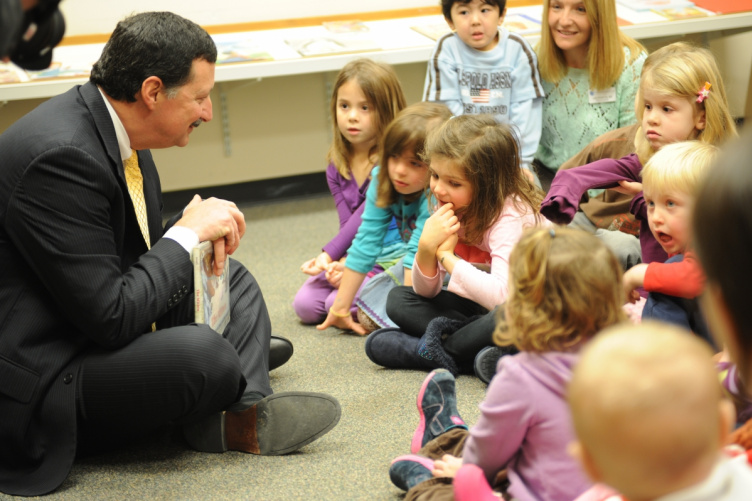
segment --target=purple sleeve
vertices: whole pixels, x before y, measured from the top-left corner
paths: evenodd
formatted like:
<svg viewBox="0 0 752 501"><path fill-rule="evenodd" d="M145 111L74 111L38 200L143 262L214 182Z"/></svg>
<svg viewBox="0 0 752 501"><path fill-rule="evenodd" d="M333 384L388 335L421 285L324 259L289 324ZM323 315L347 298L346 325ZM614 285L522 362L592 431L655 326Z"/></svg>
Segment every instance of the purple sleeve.
<svg viewBox="0 0 752 501"><path fill-rule="evenodd" d="M365 198L364 194L370 181L366 179L362 190L358 188L356 183L351 180L347 180L339 173L334 165L330 164L326 170L327 180L338 214L340 226L339 231L336 236L321 249L328 254L333 260L337 260L344 256L353 241L361 222ZM358 201L355 210L351 210L347 194Z"/></svg>
<svg viewBox="0 0 752 501"><path fill-rule="evenodd" d="M485 399L479 406L481 414L474 426L470 428L468 437L463 447L463 463L476 464L482 469L488 479L493 479L497 472L504 468L520 451L528 429L535 419L530 403L529 383L519 368L518 360L510 356L501 359L497 373L488 388Z"/></svg>
<svg viewBox="0 0 752 501"><path fill-rule="evenodd" d="M618 186L618 182L622 180L631 181L640 181L639 173L643 170L636 153L618 159L603 159L575 168L557 171L548 194L541 205L541 213L552 222L559 224L567 224L571 222L578 208L581 198L587 190L597 188L610 188Z"/></svg>

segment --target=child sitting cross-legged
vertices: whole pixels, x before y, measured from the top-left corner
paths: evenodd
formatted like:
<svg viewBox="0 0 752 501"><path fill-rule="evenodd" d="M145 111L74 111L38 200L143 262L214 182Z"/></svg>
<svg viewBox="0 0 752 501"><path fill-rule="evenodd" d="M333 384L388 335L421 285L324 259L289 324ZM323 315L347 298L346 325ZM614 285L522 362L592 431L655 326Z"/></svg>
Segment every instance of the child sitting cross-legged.
<svg viewBox="0 0 752 501"><path fill-rule="evenodd" d="M583 351L580 361L574 370L568 393L574 427L579 440L570 448L593 480L617 490L621 497L608 489L597 487L601 494L591 491L576 501L622 500L637 501L748 501L752 495L752 470L745 455L730 459L722 451L733 417L733 405L723 398L711 352L706 344L683 329L652 320L638 326L628 325L608 329L598 335Z"/></svg>
<svg viewBox="0 0 752 501"><path fill-rule="evenodd" d="M641 173L649 227L654 237L669 256L667 263L638 264L625 272L623 281L628 300L634 301L639 298L637 287L643 287L649 294L642 313L642 318L653 318L676 324L691 330L713 344L700 311L698 298L704 286L704 275L690 246L691 236L691 216L698 189L717 156L718 147L698 141L685 141L664 146L648 161Z"/></svg>
<svg viewBox="0 0 752 501"><path fill-rule="evenodd" d="M514 344L521 353L501 357L496 376L492 379L484 401L480 404L481 416L469 431L457 411L454 376L444 369L435 370L424 381L417 400L421 421L412 439L411 454L395 458L389 470L394 484L408 491L405 500L424 499L480 499L475 492L455 494L451 478L462 465L477 465L483 473L480 481L471 482L471 487L489 483L509 497L520 501L571 501L590 488L591 484L566 449L574 437L565 398L565 390L582 347L602 329L624 319L622 308L621 267L612 252L596 237L580 230L564 228L527 229L510 255L510 291L503 330L497 330L493 339L500 344Z"/></svg>

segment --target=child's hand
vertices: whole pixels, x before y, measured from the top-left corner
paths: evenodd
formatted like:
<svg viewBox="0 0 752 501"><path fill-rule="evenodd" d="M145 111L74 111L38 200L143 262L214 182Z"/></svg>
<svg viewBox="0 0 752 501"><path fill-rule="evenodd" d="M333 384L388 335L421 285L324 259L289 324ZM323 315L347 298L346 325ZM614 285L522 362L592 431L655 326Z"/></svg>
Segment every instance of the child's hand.
<svg viewBox="0 0 752 501"><path fill-rule="evenodd" d="M324 330L329 327L337 327L343 330L351 331L362 336L368 334L362 325L352 319L352 315L350 313L348 308L346 316L344 311L336 314L330 309L326 318L322 324L317 325L317 330Z"/></svg>
<svg viewBox="0 0 752 501"><path fill-rule="evenodd" d="M441 457L441 459L434 461L434 468L432 471L433 477L442 477L453 478L462 465L462 459L448 454Z"/></svg>
<svg viewBox="0 0 752 501"><path fill-rule="evenodd" d="M301 266L301 271L309 275L313 276L317 275L326 269L327 267L332 261L331 257L326 252L322 252L320 255L315 258L305 262Z"/></svg>
<svg viewBox="0 0 752 501"><path fill-rule="evenodd" d="M336 261L331 263L327 266L325 276L330 285L335 288L339 288L344 271L345 267L343 261Z"/></svg>
<svg viewBox="0 0 752 501"><path fill-rule="evenodd" d="M643 191L642 183L636 182L632 182L623 180L619 182L619 187L611 188L613 190L626 195L634 196Z"/></svg>
<svg viewBox="0 0 752 501"><path fill-rule="evenodd" d="M461 227L457 217L454 213L452 204L445 204L427 219L424 225L419 242L420 247L431 253L435 253L437 248L451 236L457 233Z"/></svg>
<svg viewBox="0 0 752 501"><path fill-rule="evenodd" d="M626 300L631 303L635 303L639 298L639 294L636 289L643 286L646 272L648 265L644 263L642 263L632 267L623 274L623 287L625 292Z"/></svg>
<svg viewBox="0 0 752 501"><path fill-rule="evenodd" d="M454 255L454 251L458 242L458 236L456 233L447 237L437 248L436 252L437 260L441 261L440 260L442 254L447 253Z"/></svg>

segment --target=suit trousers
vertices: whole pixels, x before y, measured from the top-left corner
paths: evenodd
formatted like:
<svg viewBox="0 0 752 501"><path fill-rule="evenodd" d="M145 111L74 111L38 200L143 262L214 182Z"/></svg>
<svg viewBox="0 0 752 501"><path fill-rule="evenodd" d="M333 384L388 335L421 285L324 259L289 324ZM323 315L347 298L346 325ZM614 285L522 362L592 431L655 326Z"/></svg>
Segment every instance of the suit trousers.
<svg viewBox="0 0 752 501"><path fill-rule="evenodd" d="M245 267L236 261L230 259L231 320L222 336L204 324L194 324L193 294L187 295L182 302L157 321L157 331L143 335L125 347L111 351L99 349L92 350L84 356L79 375L77 393L79 443L83 446L106 443L112 445L139 437L170 423L180 424L200 419L224 409L236 401L247 391L264 396L271 395L268 366L271 325L265 302L256 280Z"/></svg>

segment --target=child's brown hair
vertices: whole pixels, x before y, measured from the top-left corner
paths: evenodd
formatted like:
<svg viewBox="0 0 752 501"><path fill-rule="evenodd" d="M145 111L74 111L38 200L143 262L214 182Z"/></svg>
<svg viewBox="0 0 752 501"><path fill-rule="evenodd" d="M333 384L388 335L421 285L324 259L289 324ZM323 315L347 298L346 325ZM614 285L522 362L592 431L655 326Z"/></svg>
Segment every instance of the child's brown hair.
<svg viewBox="0 0 752 501"><path fill-rule="evenodd" d="M424 150L424 145L429 131L450 118L452 114L445 105L433 102L418 102L402 110L387 128L384 134L381 149L380 169L378 176L377 196L376 205L383 208L396 203L400 195L393 187L388 170L388 162L390 157L398 156L409 150L418 158L422 158ZM421 192L417 192L414 197L419 197ZM412 199L409 195L405 198Z"/></svg>
<svg viewBox="0 0 752 501"><path fill-rule="evenodd" d="M471 246L481 241L485 232L499 217L507 198L511 197L522 212L531 212L538 215L543 193L533 185L521 171L517 137L510 126L497 123L491 115L463 115L452 118L431 134L426 143L425 157L427 162L436 155L454 162L462 171L472 188L472 201L462 215L463 241ZM429 201L433 206L433 197L429 194Z"/></svg>
<svg viewBox="0 0 752 501"><path fill-rule="evenodd" d="M525 232L510 255L510 281L505 320L498 325L493 340L500 346L514 345L520 350L537 352L574 350L602 329L625 319L623 310L622 269L616 257L598 238L582 230L559 227L529 229Z"/></svg>
<svg viewBox="0 0 752 501"><path fill-rule="evenodd" d="M343 85L352 80L357 82L375 113L373 123L377 139L381 138L386 128L396 114L406 106L406 102L400 82L393 68L389 64L376 62L366 58L360 58L346 64L339 73L335 82L330 103L330 110L332 121L333 140L327 155L327 161L333 163L341 175L346 179L350 179L350 172L349 159L352 152L350 144L342 135L338 127L337 118L338 91ZM379 140L370 152L374 165L378 156Z"/></svg>

